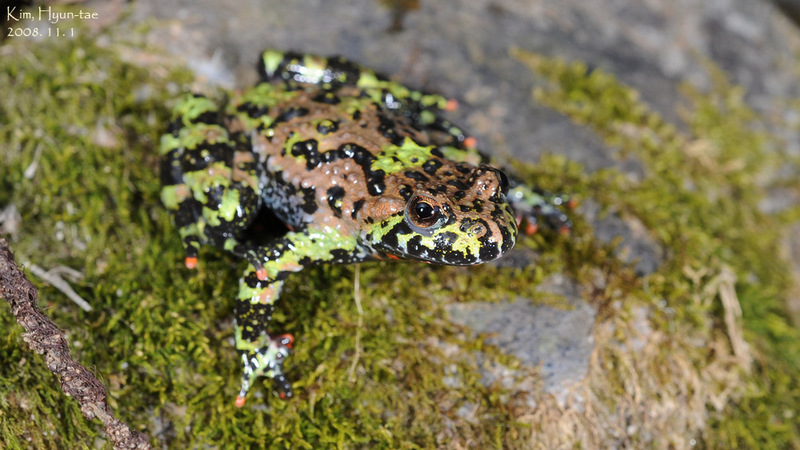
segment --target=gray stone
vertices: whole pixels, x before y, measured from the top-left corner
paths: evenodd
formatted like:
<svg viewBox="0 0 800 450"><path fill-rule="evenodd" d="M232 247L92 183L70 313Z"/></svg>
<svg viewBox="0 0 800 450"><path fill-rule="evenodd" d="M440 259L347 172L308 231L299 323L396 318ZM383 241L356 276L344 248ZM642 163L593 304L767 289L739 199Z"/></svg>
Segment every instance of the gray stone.
<svg viewBox="0 0 800 450"><path fill-rule="evenodd" d="M563 296L566 300L567 308L531 304L530 299L518 299L514 301L498 303L478 302L450 304L447 308L452 320L468 327L476 333L488 334L487 342L516 357L524 364L540 369L545 392L553 394L557 399L563 400L573 385L583 379L588 371L589 357L594 347L592 333L596 311L582 299L578 284L562 276L552 276L540 285L540 291Z"/></svg>

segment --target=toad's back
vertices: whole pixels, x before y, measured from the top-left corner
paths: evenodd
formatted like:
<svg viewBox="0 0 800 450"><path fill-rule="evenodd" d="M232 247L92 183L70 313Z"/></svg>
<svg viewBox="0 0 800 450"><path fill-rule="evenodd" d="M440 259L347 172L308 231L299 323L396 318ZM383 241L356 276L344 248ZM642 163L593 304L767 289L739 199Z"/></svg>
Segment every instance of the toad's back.
<svg viewBox="0 0 800 450"><path fill-rule="evenodd" d="M268 108L253 107L252 99L238 98L233 100L231 108L239 113L232 118L229 130L237 130L250 137L253 153L258 157L264 203L291 227L298 228L310 223L338 223L340 218L350 228L359 226L356 222L367 221L369 214L364 208L373 199L381 197L387 189L395 188L399 177L387 176L386 168L412 169L433 158L430 134L414 128L405 116L393 116L377 105L357 87L344 86L334 91L321 91L315 87L290 91L290 97ZM268 127L260 129L258 119L263 113L274 119ZM415 160L403 162L398 153L416 152ZM261 86L263 90L282 89L280 85Z"/></svg>

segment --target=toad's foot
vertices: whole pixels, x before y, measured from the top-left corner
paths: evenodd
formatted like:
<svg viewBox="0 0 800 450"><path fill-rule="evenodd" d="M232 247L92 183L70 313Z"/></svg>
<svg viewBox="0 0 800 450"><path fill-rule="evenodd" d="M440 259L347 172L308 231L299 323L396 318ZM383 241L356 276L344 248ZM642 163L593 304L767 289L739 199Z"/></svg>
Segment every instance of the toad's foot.
<svg viewBox="0 0 800 450"><path fill-rule="evenodd" d="M294 339L290 333L273 337L267 337L268 342L265 346L249 351L242 352L243 372L241 389L235 403L237 407L243 407L250 387L257 378L263 376L272 378L275 389L281 399L287 399L293 396L291 385L283 373L282 366L291 350Z"/></svg>
<svg viewBox="0 0 800 450"><path fill-rule="evenodd" d="M508 200L512 205L516 213L517 221L521 231L528 235L536 233L541 225L565 234L570 232L572 224L563 209L573 209L577 204L576 199L550 194L543 194L524 185L517 185L509 190Z"/></svg>

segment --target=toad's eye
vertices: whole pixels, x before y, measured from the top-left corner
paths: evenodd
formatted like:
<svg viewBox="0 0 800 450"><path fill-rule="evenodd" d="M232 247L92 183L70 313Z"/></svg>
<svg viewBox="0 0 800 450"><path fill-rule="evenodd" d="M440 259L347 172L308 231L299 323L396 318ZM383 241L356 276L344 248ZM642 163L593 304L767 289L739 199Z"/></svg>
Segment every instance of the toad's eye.
<svg viewBox="0 0 800 450"><path fill-rule="evenodd" d="M416 228L427 229L439 224L442 214L442 209L438 203L430 197L419 195L411 199L406 208L406 216L408 221Z"/></svg>
<svg viewBox="0 0 800 450"><path fill-rule="evenodd" d="M436 212L434 208L429 204L423 201L419 201L415 206L415 210L414 211L418 220L422 220L423 221L429 219L434 216Z"/></svg>

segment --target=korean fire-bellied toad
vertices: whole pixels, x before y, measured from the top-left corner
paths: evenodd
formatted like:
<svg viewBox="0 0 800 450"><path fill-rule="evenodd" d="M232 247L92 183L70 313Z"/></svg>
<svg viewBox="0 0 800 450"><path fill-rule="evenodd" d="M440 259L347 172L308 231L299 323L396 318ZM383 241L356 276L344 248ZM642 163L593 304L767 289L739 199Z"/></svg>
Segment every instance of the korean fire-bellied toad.
<svg viewBox="0 0 800 450"><path fill-rule="evenodd" d="M442 97L411 90L344 59L266 51L258 64L262 82L221 104L199 95L186 96L175 108L176 118L161 142L162 202L173 214L187 252L186 267L195 268L199 246L207 244L222 248L248 261L237 297L235 339L245 367L236 406L242 406L251 384L260 376L270 377L282 399L292 395L291 386L281 368L294 340L290 335L270 336L266 330L286 276L307 266L325 263L352 263L381 258L412 259L436 264L473 265L496 259L514 246L518 231L517 220L526 223L530 232L539 221L559 229L570 226L567 217L558 208L561 198L543 196L485 163L487 159L474 148L474 140L440 115L455 104ZM290 231L262 244L244 236L264 208L270 210Z"/></svg>

